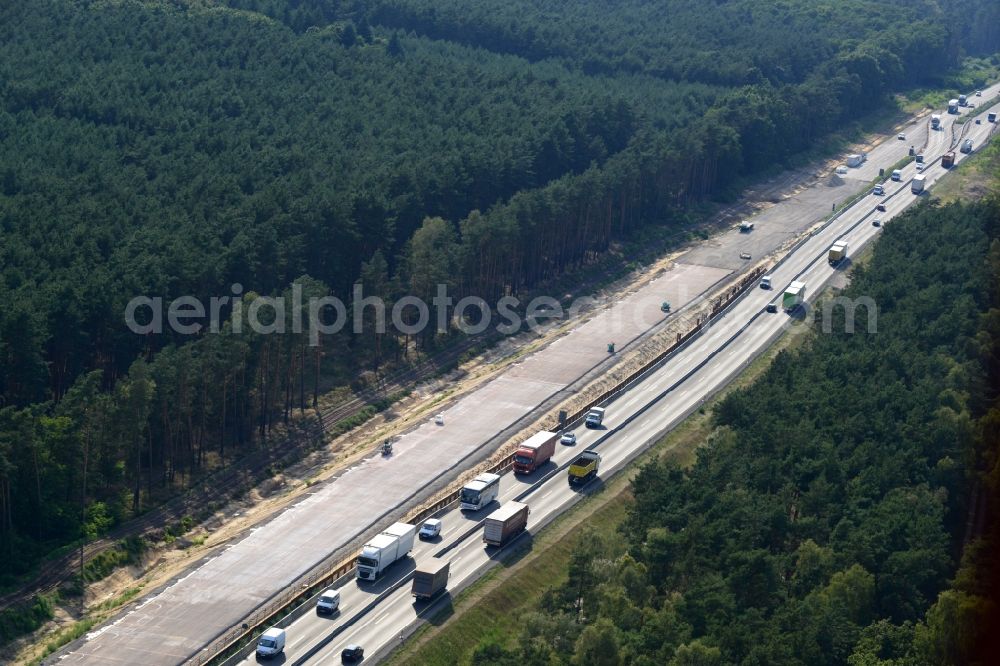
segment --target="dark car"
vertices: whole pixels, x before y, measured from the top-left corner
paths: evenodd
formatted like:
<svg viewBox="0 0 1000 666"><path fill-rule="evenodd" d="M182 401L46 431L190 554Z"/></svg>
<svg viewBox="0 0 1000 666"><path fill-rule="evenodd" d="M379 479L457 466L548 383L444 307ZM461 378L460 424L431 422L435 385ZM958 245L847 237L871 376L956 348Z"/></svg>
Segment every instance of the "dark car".
<svg viewBox="0 0 1000 666"><path fill-rule="evenodd" d="M886 208L884 204L879 204L876 206L876 210L880 212L885 212Z"/></svg>
<svg viewBox="0 0 1000 666"><path fill-rule="evenodd" d="M342 662L356 662L363 659L364 651L362 647L354 644L347 646L342 652Z"/></svg>
<svg viewBox="0 0 1000 666"><path fill-rule="evenodd" d="M881 227L881 220L877 219L874 219L872 222L872 226L877 227Z"/></svg>
<svg viewBox="0 0 1000 666"><path fill-rule="evenodd" d="M774 303L769 303L766 307L766 312L771 313L776 313L777 311L777 305Z"/></svg>

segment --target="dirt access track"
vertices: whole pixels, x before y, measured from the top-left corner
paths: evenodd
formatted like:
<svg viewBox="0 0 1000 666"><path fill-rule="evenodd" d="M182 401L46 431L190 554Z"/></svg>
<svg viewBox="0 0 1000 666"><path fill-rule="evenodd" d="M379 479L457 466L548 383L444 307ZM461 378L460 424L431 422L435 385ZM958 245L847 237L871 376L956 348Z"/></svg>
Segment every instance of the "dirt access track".
<svg viewBox="0 0 1000 666"><path fill-rule="evenodd" d="M509 436L518 423L530 423L530 415L572 397L579 387L611 366L605 345L613 340L621 351L665 327L659 304L669 300L676 312L768 254L787 246L826 217L833 206L867 187L867 174L830 180L831 163L816 170L785 173L753 193L754 203L726 211L717 224L729 224L755 210L756 229L748 235L732 229L673 257L673 261L636 275L605 307L592 310L588 316L551 329L553 341L486 379L472 379L476 386L441 409L445 425L438 426L424 418L441 396L425 395L411 405L422 422L397 440L392 458L350 456L350 466L326 471L327 479L273 500L283 511L254 510L262 520L250 531L248 519L221 529L210 539L213 553L100 628L72 645L57 660L68 663L121 663L172 664L194 657L201 648L317 564L350 553L370 532L402 515L410 507L489 455ZM908 147L882 139L866 163L891 165L904 155ZM190 556L160 570L147 586L155 587L196 558ZM230 547L220 549L223 533L245 535ZM907 130L919 134L919 124Z"/></svg>

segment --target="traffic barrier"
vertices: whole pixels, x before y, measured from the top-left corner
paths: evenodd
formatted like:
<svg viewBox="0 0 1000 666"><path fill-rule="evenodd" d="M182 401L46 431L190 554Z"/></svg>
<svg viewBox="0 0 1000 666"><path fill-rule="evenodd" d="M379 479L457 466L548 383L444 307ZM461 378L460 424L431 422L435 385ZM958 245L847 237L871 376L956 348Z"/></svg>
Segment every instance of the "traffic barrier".
<svg viewBox="0 0 1000 666"><path fill-rule="evenodd" d="M312 569L287 590L276 595L263 606L254 611L241 622L216 638L197 655L185 663L195 665L204 664L228 652L261 629L273 625L275 620L285 614L289 608L303 602L322 589L332 586L342 577L351 573L356 565L356 556L330 564L327 560ZM687 333L679 334L674 342L611 388L603 392L568 416L563 425L569 425L581 419L592 408L620 393L700 332L730 304L756 282L767 270L769 266L758 266L713 301L710 313L703 321L700 317ZM458 501L461 488L460 487L409 515L405 521L417 525ZM514 454L510 453L483 471L502 474L513 465ZM555 431L561 427L557 420L546 422L545 429Z"/></svg>

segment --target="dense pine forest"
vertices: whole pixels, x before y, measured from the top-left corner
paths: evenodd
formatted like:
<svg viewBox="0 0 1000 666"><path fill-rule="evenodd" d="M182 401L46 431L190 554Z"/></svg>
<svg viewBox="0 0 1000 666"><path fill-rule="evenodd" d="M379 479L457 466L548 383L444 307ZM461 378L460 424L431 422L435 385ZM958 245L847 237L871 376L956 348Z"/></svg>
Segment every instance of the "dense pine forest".
<svg viewBox="0 0 1000 666"><path fill-rule="evenodd" d="M436 338L344 332L311 346L304 334L136 335L124 326L124 308L132 297L227 296L238 282L245 300L287 292L295 281L310 295L335 294L347 300L355 282L391 302L403 294L428 295L430 286L445 279L456 297L516 295L595 260L613 243L647 226L681 227L690 205L724 193L813 144L842 124L886 105L892 92L911 85L940 84L963 55L991 53L1000 47L1000 5L982 0L894 3L863 0L708 3L692 0L454 2L450 0L41 0L0 5L0 460L0 585L14 582L45 554L81 538L93 538L183 487L192 477L265 444L271 426L312 405L322 383L396 365L441 343Z"/></svg>
<svg viewBox="0 0 1000 666"><path fill-rule="evenodd" d="M644 466L633 483L634 502L619 529L621 539L583 538L571 558L566 582L546 592L540 606L518 620L521 636L484 638L471 659L475 664L654 664L714 666L725 664L905 666L994 663L998 640L1000 579L994 558L1000 550L998 460L1000 432L1000 199L988 203L922 207L887 226L868 266L856 270L847 297L870 296L879 306L876 329L844 333L842 308L830 334L818 334L795 352L784 351L759 381L726 397L714 412L715 431L688 472L661 461Z"/></svg>

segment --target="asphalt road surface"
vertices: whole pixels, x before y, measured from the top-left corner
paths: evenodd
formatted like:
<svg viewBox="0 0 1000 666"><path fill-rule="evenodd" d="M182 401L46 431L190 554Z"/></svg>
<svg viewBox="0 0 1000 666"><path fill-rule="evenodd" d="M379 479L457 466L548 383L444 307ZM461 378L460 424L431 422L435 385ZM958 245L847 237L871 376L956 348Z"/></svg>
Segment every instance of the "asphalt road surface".
<svg viewBox="0 0 1000 666"><path fill-rule="evenodd" d="M739 253L750 247L752 257L764 254L827 216L831 201L842 201L882 167L888 167L907 153L910 142L882 142L846 186L829 187L821 183L753 218L758 226L750 235L733 232L691 251L672 269L445 410L443 427L427 423L397 441L392 458L371 457L315 491L217 556L147 598L123 616L84 637L52 661L111 664L172 664L184 661L327 556L366 532L381 519L393 517L419 489L450 469L453 475L474 451L541 402L585 374L606 357L605 344L613 339L621 348L663 320L658 305L666 299L677 308L692 301L740 264ZM867 197L811 238L773 272L775 291L754 290L711 328L609 408L608 431L579 431L580 441L573 450L559 448L554 465L566 465L575 451L595 444L605 457L602 471L609 474L723 384L771 341L792 320L783 314L761 314L765 302L780 298L782 288L803 270L811 294L834 274L825 261L826 248L843 235L855 249L879 232L868 222L875 198ZM412 567L411 561L397 564L373 587L345 586L341 613L330 620L307 615L290 627L285 660L296 660L316 649L314 657L321 664L348 642L360 642L369 654L388 647L416 622L421 608L409 602L405 576ZM477 536L455 541L487 514L476 516L446 515L443 541L418 545L413 554L418 558L453 545L451 589L471 581L492 560ZM563 473L556 476L525 500L533 507L529 524L535 529L579 495L567 489ZM891 183L884 221L913 202L908 183L915 170L908 165L901 184ZM925 155L928 163L950 145L953 116L943 115L944 130L932 133ZM501 500L527 489L527 481L504 476ZM980 146L991 126L969 124L971 135ZM944 171L936 163L925 170L930 185ZM380 600L396 579L404 586ZM985 100L1000 91L996 85L983 93ZM360 616L359 611L374 602L376 607ZM323 650L315 646L334 636Z"/></svg>
<svg viewBox="0 0 1000 666"><path fill-rule="evenodd" d="M599 475L606 478L620 469L732 379L785 330L806 331L803 313L765 312L767 303L780 303L783 287L793 280L805 282L812 295L850 266L849 259L834 267L827 263L827 251L835 240L846 240L851 254L875 238L882 229L871 224L876 217L886 223L920 198L910 193L910 180L916 173L915 164L909 164L899 182L888 181L885 197L867 196L805 242L772 272L773 290L753 289L702 335L608 407L605 428L598 430L578 429L576 446L559 446L550 464L525 478L509 473L502 477L499 502L471 515L454 509L440 514L445 527L439 540L416 543L410 557L394 565L374 586L349 579L341 583L342 603L337 616L320 616L307 604L306 612L289 626L286 652L276 663L319 664L335 662L348 643L364 646L369 664L387 654L421 622L451 603L451 595L470 583L496 562L499 550L482 544L482 520L504 502L517 499L530 505L529 530L506 548L530 546L532 535L576 500L601 486L600 478L581 490L568 486L565 469L582 448L594 448L603 456ZM434 555L450 561L449 592L430 602L415 602L409 591L415 563ZM931 185L946 172L935 159L952 145L950 127L943 128L933 150L926 151L926 178ZM968 136L981 146L992 128L970 123ZM866 335L868 311L860 307L857 312L858 332ZM886 212L875 212L875 202L885 203ZM244 663L257 660L252 654Z"/></svg>

